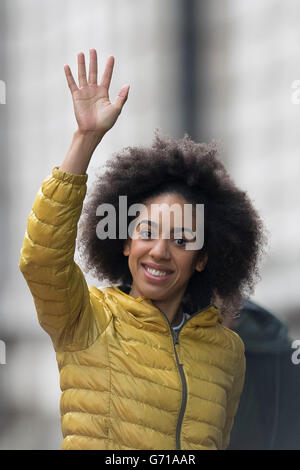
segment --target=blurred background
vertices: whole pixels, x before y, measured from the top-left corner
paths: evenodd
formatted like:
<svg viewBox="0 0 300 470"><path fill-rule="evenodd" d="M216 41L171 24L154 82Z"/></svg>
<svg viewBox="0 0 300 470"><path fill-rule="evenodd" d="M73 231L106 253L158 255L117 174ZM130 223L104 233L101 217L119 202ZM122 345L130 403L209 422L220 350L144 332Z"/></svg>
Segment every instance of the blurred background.
<svg viewBox="0 0 300 470"><path fill-rule="evenodd" d="M100 75L109 55L116 57L110 92L113 101L122 85L130 83L129 99L116 125L98 147L88 170L88 189L93 180L93 169L103 164L116 151L125 146L151 143L156 128L176 138L182 138L185 131L196 141L218 140L225 165L238 185L246 190L262 217L269 233L269 247L261 268L261 278L252 298L287 322L292 339L300 338L300 298L298 285L300 278L300 232L299 213L300 191L300 106L293 97L292 83L300 78L300 3L296 0L254 0L246 2L235 0L186 1L182 0L63 0L0 0L0 78L6 86L5 101L3 85L0 109L1 161L0 183L1 225L1 265L0 338L5 344L6 357L0 366L0 449L59 449L62 441L59 412L60 387L56 360L50 339L38 324L31 294L18 268L19 257L29 213L39 186L55 165L60 165L68 149L76 126L71 97L64 74L63 64L69 64L77 81L77 52L84 51L88 66L89 48L97 48ZM99 284L87 276L87 284Z"/></svg>

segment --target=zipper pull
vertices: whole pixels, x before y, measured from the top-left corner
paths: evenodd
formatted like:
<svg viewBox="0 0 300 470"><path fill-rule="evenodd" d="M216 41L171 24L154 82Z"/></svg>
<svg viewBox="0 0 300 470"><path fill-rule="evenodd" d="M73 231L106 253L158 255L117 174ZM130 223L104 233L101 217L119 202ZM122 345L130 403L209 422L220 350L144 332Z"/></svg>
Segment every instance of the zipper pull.
<svg viewBox="0 0 300 470"><path fill-rule="evenodd" d="M173 330L172 328L173 336L174 344L179 344L178 335L179 335L179 331Z"/></svg>

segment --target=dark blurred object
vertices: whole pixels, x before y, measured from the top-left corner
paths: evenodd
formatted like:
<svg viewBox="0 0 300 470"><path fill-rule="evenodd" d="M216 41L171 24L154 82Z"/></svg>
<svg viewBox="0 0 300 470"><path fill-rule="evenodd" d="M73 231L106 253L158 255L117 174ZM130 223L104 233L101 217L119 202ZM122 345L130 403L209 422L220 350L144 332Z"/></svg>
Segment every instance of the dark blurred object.
<svg viewBox="0 0 300 470"><path fill-rule="evenodd" d="M300 450L300 365L293 364L291 358L294 351L291 347L292 340L289 336L287 326L273 314L251 301L246 300L243 304L243 308L237 325L231 327L242 339L245 345L246 367L245 385L242 393L238 410L232 430L230 444L227 450L265 450L269 449L278 450Z"/></svg>

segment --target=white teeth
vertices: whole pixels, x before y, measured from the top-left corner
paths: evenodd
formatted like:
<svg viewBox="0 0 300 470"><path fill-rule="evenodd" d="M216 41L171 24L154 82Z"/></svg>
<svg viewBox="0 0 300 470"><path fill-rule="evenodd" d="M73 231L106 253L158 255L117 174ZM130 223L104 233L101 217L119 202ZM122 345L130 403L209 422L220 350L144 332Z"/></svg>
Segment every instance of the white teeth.
<svg viewBox="0 0 300 470"><path fill-rule="evenodd" d="M151 274L155 276L164 276L168 273L160 271L150 268L146 266L146 270Z"/></svg>

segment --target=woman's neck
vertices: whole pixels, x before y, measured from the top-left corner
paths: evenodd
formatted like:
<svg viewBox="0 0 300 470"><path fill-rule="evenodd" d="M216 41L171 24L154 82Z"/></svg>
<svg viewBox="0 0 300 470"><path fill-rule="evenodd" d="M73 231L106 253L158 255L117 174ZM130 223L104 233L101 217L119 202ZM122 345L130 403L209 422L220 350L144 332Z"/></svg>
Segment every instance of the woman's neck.
<svg viewBox="0 0 300 470"><path fill-rule="evenodd" d="M168 319L169 322L172 326L176 326L180 324L182 320L183 312L182 306L181 304L181 300L178 302L175 301L171 303L169 302L157 301L153 300L152 303L164 313Z"/></svg>
<svg viewBox="0 0 300 470"><path fill-rule="evenodd" d="M172 326L176 326L180 324L182 320L183 313L182 302L182 296L166 300L151 300L154 305L165 314L169 322ZM129 295L135 298L139 297L141 294L132 286L130 290Z"/></svg>

